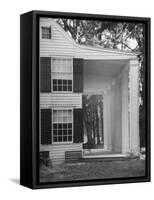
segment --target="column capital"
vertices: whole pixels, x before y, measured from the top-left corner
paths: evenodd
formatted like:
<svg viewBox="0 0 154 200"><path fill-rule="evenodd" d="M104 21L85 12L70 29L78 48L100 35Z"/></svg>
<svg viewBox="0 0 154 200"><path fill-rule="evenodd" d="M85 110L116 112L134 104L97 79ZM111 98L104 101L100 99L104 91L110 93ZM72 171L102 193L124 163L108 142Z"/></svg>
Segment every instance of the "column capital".
<svg viewBox="0 0 154 200"><path fill-rule="evenodd" d="M129 64L130 66L134 66L134 67L139 65L139 63L138 59L133 59L135 60L129 60Z"/></svg>

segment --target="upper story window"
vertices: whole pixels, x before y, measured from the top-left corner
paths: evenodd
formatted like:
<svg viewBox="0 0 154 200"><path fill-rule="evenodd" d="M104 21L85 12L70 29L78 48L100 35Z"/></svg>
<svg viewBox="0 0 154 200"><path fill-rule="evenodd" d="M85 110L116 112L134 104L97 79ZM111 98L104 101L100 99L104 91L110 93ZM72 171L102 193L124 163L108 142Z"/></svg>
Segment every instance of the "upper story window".
<svg viewBox="0 0 154 200"><path fill-rule="evenodd" d="M72 59L68 58L53 58L51 64L52 67L51 68L52 86L52 91L55 92L72 92L73 76L73 63Z"/></svg>
<svg viewBox="0 0 154 200"><path fill-rule="evenodd" d="M42 29L42 39L51 39L51 26L45 26L41 27Z"/></svg>

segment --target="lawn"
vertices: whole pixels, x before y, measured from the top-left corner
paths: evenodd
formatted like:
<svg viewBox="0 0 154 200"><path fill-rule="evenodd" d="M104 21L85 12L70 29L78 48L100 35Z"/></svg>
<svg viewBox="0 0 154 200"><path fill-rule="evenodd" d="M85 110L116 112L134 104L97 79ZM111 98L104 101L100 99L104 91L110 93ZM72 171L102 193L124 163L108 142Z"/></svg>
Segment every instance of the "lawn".
<svg viewBox="0 0 154 200"><path fill-rule="evenodd" d="M40 167L40 182L46 182L67 181L77 180L98 179L114 178L127 177L135 177L144 176L145 174L145 160L133 159L129 159L131 160L115 161L102 161L104 160L98 161L81 162L75 163L65 164L54 166L45 167L44 165Z"/></svg>

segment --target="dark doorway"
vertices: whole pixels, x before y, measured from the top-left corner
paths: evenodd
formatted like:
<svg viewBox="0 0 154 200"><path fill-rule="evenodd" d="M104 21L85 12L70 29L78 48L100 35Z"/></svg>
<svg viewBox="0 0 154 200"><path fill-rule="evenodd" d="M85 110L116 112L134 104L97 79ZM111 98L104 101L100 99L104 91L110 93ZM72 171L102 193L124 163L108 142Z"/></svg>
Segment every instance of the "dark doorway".
<svg viewBox="0 0 154 200"><path fill-rule="evenodd" d="M84 143L83 148L86 149L104 149L104 140L103 121L103 95L98 94L100 95L95 94L95 95L84 94L83 97L83 107L84 115L83 119L84 127Z"/></svg>

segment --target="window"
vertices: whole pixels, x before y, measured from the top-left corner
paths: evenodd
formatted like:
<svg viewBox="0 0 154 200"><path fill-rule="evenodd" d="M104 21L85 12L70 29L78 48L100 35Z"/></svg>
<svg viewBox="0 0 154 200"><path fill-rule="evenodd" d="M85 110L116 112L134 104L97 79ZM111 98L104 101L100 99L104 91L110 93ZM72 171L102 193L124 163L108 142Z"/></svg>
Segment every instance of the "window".
<svg viewBox="0 0 154 200"><path fill-rule="evenodd" d="M52 61L52 70L51 68L52 74L52 90L56 92L72 92L72 88L73 72L73 63L72 59L68 58L53 58Z"/></svg>
<svg viewBox="0 0 154 200"><path fill-rule="evenodd" d="M51 39L51 26L47 27L42 27L42 39Z"/></svg>
<svg viewBox="0 0 154 200"><path fill-rule="evenodd" d="M53 143L59 143L72 142L73 140L72 132L73 133L72 129L73 117L72 110L53 110L53 118L52 123L53 129L52 127L53 132L52 137Z"/></svg>

